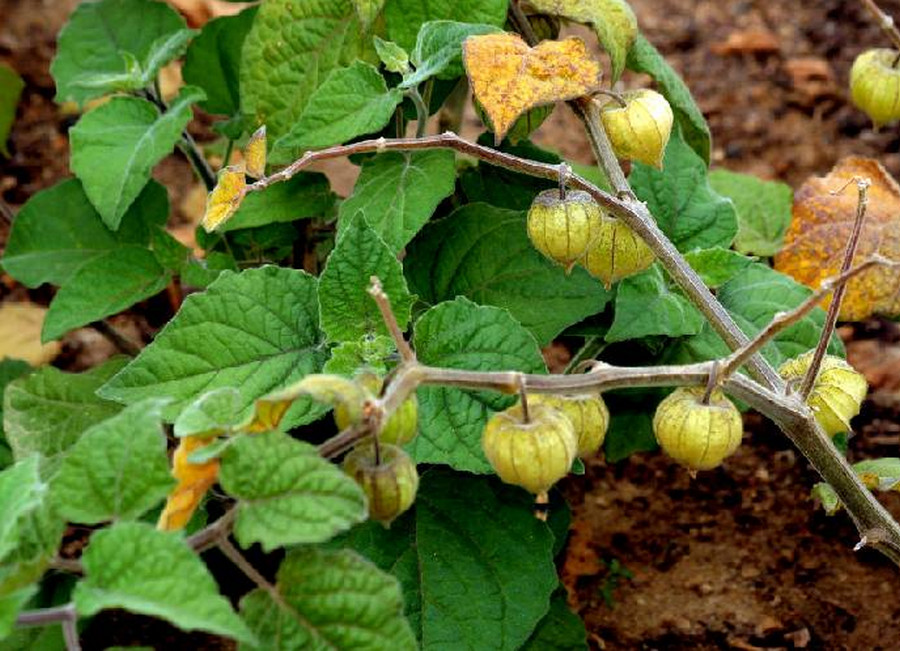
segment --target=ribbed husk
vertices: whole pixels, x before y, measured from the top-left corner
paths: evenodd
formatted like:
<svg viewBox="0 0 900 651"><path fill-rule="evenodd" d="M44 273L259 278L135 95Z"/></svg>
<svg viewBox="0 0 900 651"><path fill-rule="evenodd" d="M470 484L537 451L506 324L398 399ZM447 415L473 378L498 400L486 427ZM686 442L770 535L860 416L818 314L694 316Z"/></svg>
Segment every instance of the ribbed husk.
<svg viewBox="0 0 900 651"><path fill-rule="evenodd" d="M414 502L419 482L419 478L415 464L406 452L397 446L381 444L379 448L381 463L376 465L374 445L365 444L356 448L346 455L342 465L345 472L359 484L367 496L370 517L387 526L397 517L410 508Z"/></svg>
<svg viewBox="0 0 900 651"><path fill-rule="evenodd" d="M601 120L616 154L619 158L638 161L661 169L667 143L670 137L674 119L673 111L665 97L653 90L643 89L624 93L623 98L627 105L623 107L610 98L600 112Z"/></svg>
<svg viewBox="0 0 900 651"><path fill-rule="evenodd" d="M568 270L583 258L589 247L599 239L600 233L602 210L587 192L574 190L566 192L565 200L561 198L558 190L545 190L535 198L528 212L527 225L528 236L535 248L547 257L563 265Z"/></svg>
<svg viewBox="0 0 900 651"><path fill-rule="evenodd" d="M899 54L893 49L879 48L865 51L856 58L850 72L850 87L853 103L870 117L876 127L900 119L900 70L893 65Z"/></svg>
<svg viewBox="0 0 900 651"><path fill-rule="evenodd" d="M604 441L609 423L609 411L602 398L599 394L588 394L569 396L546 394L533 394L528 397L529 405L542 404L552 407L562 412L571 422L578 440L577 455L583 458L591 456L598 452Z"/></svg>
<svg viewBox="0 0 900 651"><path fill-rule="evenodd" d="M417 428L418 405L415 393L403 402L399 408L393 413L383 427L379 435L379 442L401 446L413 440L418 433ZM380 394L383 382L382 378L369 373L358 376L357 380L370 392L373 398ZM356 423L351 422L348 409L343 403L338 403L334 409L335 422L339 430L343 430Z"/></svg>
<svg viewBox="0 0 900 651"><path fill-rule="evenodd" d="M635 274L650 267L655 259L654 254L643 240L628 226L618 219L603 215L596 243L587 250L582 263L589 273L602 281L608 287L622 278Z"/></svg>

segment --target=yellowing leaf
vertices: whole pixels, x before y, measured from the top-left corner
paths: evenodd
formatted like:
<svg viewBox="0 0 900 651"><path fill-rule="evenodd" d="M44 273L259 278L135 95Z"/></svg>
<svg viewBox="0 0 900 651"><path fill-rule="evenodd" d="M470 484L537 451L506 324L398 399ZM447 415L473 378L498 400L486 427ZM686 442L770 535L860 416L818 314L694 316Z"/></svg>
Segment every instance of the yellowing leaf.
<svg viewBox="0 0 900 651"><path fill-rule="evenodd" d="M369 396L365 389L359 383L341 376L326 374L312 374L292 385L263 397L256 401L255 410L249 422L240 428L248 433L257 433L271 431L277 428L281 420L294 401L301 397L307 396L317 401L334 406L342 405L355 423L362 419L362 405Z"/></svg>
<svg viewBox="0 0 900 651"><path fill-rule="evenodd" d="M266 133L266 126L264 125L254 132L249 140L244 152L244 156L247 174L254 178L260 179L265 175L267 142Z"/></svg>
<svg viewBox="0 0 900 651"><path fill-rule="evenodd" d="M889 259L900 260L900 187L876 160L849 156L840 161L828 176L809 179L795 194L791 223L785 238L785 246L775 258L776 269L813 288L818 288L823 280L838 275L845 247L855 220L858 196L854 179L870 179L867 213L854 262L859 264L877 253ZM900 272L896 268L876 267L859 275L849 282L840 314L841 320L861 320L875 313L889 316L900 316Z"/></svg>
<svg viewBox="0 0 900 651"><path fill-rule="evenodd" d="M503 33L468 37L463 46L464 62L475 97L485 109L495 130L495 141L498 145L520 114L535 106L583 96L599 86L601 73L599 64L591 58L584 43L580 39L570 38L560 41L544 41L532 49L518 35Z"/></svg>
<svg viewBox="0 0 900 651"><path fill-rule="evenodd" d="M168 531L179 530L185 527L209 488L217 481L220 462L216 459L200 464L189 463L188 456L194 451L210 444L215 439L196 436L189 436L181 439L174 453L172 474L178 482L176 486L169 495L164 509L157 524L158 529Z"/></svg>
<svg viewBox="0 0 900 651"><path fill-rule="evenodd" d="M246 185L245 175L243 166L229 166L220 171L217 183L208 196L205 214L200 224L207 232L211 232L219 228L236 212L243 198Z"/></svg>
<svg viewBox="0 0 900 651"><path fill-rule="evenodd" d="M0 305L0 359L8 357L24 360L34 367L49 363L59 354L61 347L60 342L41 343L41 332L47 309L30 303L20 302L5 302Z"/></svg>

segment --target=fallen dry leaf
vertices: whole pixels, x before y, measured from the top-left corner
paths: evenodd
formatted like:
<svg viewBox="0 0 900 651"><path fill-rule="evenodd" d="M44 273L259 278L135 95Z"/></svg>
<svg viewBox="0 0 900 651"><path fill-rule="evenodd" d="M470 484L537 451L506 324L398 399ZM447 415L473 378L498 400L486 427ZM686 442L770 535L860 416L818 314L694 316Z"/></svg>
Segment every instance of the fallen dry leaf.
<svg viewBox="0 0 900 651"><path fill-rule="evenodd" d="M0 305L0 359L8 357L24 360L34 367L50 363L61 351L61 343L55 341L41 344L41 332L47 309L30 303L20 302L5 302Z"/></svg>
<svg viewBox="0 0 900 651"><path fill-rule="evenodd" d="M795 193L791 224L785 238L785 246L775 258L775 268L809 287L818 288L823 280L838 275L845 247L855 219L858 195L854 179L863 178L870 180L867 214L854 263L859 264L877 253L889 259L900 260L900 187L875 159L848 157L840 161L827 176L811 178ZM849 282L840 314L841 320L860 320L877 313L888 316L900 316L900 269L877 267L861 274Z"/></svg>
<svg viewBox="0 0 900 651"><path fill-rule="evenodd" d="M574 37L559 41L543 41L532 49L518 35L503 33L469 37L463 45L464 63L475 97L485 109L495 130L495 140L498 145L519 116L527 110L536 106L583 96L599 86L601 73L599 63L592 59L583 41Z"/></svg>

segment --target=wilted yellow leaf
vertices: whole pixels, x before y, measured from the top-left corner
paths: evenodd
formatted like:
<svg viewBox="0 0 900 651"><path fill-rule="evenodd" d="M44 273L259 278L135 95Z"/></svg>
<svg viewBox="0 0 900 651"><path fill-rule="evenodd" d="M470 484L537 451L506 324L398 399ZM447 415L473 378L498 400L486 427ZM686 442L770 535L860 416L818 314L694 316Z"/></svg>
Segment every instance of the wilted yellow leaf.
<svg viewBox="0 0 900 651"><path fill-rule="evenodd" d="M252 177L258 179L265 176L267 140L266 133L266 126L263 125L253 133L246 146L244 154L246 169L246 173Z"/></svg>
<svg viewBox="0 0 900 651"><path fill-rule="evenodd" d="M229 166L220 171L217 183L213 190L209 193L205 213L200 225L208 232L214 231L226 222L236 212L243 198L246 185L245 173L243 166Z"/></svg>
<svg viewBox="0 0 900 651"><path fill-rule="evenodd" d="M875 159L848 157L840 161L827 176L811 178L795 193L791 224L785 238L785 246L775 258L775 268L811 288L818 288L823 280L838 275L845 247L853 227L857 208L858 195L854 179L870 179L867 213L854 262L858 265L877 253L889 259L900 260L900 187ZM883 266L871 269L850 280L839 317L843 320L861 320L875 313L891 316L900 315L900 270Z"/></svg>
<svg viewBox="0 0 900 651"><path fill-rule="evenodd" d="M464 62L475 97L485 109L495 130L495 140L498 145L520 114L535 106L582 96L599 87L601 73L599 64L591 58L584 43L580 39L570 38L560 41L544 41L531 49L518 35L504 33L468 37L463 46Z"/></svg>
<svg viewBox="0 0 900 651"><path fill-rule="evenodd" d="M158 529L166 531L179 530L185 527L209 488L217 481L220 462L216 459L200 464L193 464L188 461L188 456L194 451L210 444L215 439L196 436L189 436L181 439L174 453L172 473L178 483L168 496L166 504L157 524Z"/></svg>
<svg viewBox="0 0 900 651"><path fill-rule="evenodd" d="M47 309L30 303L20 302L3 302L0 306L0 359L8 357L24 360L34 367L49 363L58 355L61 349L61 344L55 341L41 344L41 332Z"/></svg>

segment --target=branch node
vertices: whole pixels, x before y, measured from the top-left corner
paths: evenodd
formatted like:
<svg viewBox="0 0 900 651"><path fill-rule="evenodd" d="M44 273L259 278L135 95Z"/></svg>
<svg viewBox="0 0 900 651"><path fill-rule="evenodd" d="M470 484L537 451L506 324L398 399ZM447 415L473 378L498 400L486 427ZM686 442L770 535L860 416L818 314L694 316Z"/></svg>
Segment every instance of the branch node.
<svg viewBox="0 0 900 651"><path fill-rule="evenodd" d="M380 280L376 275L370 278L370 285L368 292L374 299L381 313L385 324L404 362L410 362L415 361L415 355L405 339L392 310L388 296L384 291Z"/></svg>

